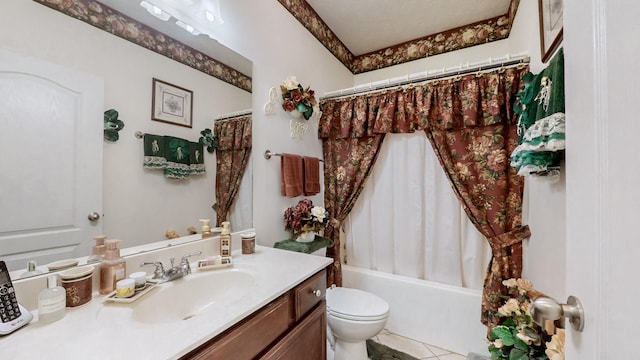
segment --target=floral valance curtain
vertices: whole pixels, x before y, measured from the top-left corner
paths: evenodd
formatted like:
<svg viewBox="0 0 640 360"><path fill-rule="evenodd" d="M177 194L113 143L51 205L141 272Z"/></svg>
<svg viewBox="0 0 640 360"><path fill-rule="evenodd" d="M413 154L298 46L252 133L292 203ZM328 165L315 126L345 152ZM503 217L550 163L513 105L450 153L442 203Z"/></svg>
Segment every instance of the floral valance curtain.
<svg viewBox="0 0 640 360"><path fill-rule="evenodd" d="M233 203L237 197L243 176L248 163L252 145L252 115L244 115L237 118L221 121L214 122L214 133L219 139L219 144L216 150L216 187L215 192L216 198L216 202L212 207L216 213L216 222L219 227L223 221L226 221L230 210Z"/></svg>
<svg viewBox="0 0 640 360"><path fill-rule="evenodd" d="M377 155L370 152L375 146L365 141L360 149L353 149L354 139L365 139L389 133L407 133L417 131L425 131L451 183L453 189L469 218L490 243L493 254L484 282L482 321L492 327L496 322L492 315L502 303L493 295L508 293L501 280L520 276L522 269L522 240L530 236L528 226L521 226L522 193L524 182L509 165L509 154L517 144L517 119L512 110L516 95L522 85L521 79L528 71L528 66L519 66L478 74L473 74L401 88L345 98L321 101L322 114L319 125L319 138L323 139L325 166L325 206L331 215L340 214L342 218L332 218L330 224L339 225L346 216L344 208L339 208L340 200L344 200L344 184L354 181L348 176L357 176L359 186L363 186L369 172L349 170L364 157L370 159L371 167ZM340 259L340 245L337 232L328 229L335 244L327 255ZM334 265L329 280L340 286L339 265ZM357 196L362 189L352 189L352 196ZM349 157L339 153L351 148Z"/></svg>

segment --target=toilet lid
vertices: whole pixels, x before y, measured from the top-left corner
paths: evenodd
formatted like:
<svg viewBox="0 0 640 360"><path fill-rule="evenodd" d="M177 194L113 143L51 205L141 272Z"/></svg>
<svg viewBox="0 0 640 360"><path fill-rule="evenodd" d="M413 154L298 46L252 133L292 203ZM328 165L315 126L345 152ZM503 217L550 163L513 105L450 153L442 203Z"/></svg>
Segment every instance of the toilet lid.
<svg viewBox="0 0 640 360"><path fill-rule="evenodd" d="M335 287L326 291L326 298L327 310L331 315L347 319L358 320L358 319L367 320L375 320L386 317L389 311L389 306L386 301L375 295L361 290L341 287Z"/></svg>

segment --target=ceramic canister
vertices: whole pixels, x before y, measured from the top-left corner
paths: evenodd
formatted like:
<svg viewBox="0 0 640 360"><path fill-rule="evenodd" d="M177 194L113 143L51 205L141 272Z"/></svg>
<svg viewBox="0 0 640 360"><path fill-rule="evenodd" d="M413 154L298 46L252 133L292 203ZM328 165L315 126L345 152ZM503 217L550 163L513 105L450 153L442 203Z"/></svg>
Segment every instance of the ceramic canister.
<svg viewBox="0 0 640 360"><path fill-rule="evenodd" d="M256 233L254 232L249 232L245 233L241 233L242 248L242 254L251 254L255 253L255 239Z"/></svg>
<svg viewBox="0 0 640 360"><path fill-rule="evenodd" d="M90 265L71 269L60 273L61 285L66 290L66 307L76 307L85 304L91 300L92 296L92 288L94 267Z"/></svg>

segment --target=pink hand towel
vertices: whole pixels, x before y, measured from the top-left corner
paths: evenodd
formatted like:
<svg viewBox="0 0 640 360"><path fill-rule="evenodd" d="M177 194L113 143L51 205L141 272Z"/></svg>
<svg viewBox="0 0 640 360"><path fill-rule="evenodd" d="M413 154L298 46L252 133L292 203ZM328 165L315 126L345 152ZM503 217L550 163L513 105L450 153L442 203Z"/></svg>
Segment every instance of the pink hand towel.
<svg viewBox="0 0 640 360"><path fill-rule="evenodd" d="M309 195L314 195L320 192L320 173L319 166L320 159L313 157L303 157L304 171L304 195L311 196Z"/></svg>
<svg viewBox="0 0 640 360"><path fill-rule="evenodd" d="M302 195L303 191L303 168L302 157L298 155L283 153L281 157L281 195L292 198Z"/></svg>

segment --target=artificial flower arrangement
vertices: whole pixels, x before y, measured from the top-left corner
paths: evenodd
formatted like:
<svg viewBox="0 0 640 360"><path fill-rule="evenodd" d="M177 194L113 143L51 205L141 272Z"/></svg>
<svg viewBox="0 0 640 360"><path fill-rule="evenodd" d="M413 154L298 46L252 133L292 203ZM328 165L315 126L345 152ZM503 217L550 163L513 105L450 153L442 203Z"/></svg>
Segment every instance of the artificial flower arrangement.
<svg viewBox="0 0 640 360"><path fill-rule="evenodd" d="M283 101L282 106L285 111L289 112L298 111L306 120L310 119L317 104L314 91L307 87L305 90L302 85L296 80L296 77L288 77L280 86Z"/></svg>
<svg viewBox="0 0 640 360"><path fill-rule="evenodd" d="M530 309L532 300L541 295L538 291L534 290L530 281L525 279L510 279L502 282L510 291L511 297L500 294L495 295L507 301L498 310L497 315L502 319L501 323L490 332L488 349L491 355L491 360L503 359L507 360L564 360L564 331L552 336L547 334L541 327L532 320Z"/></svg>
<svg viewBox="0 0 640 360"><path fill-rule="evenodd" d="M287 208L284 213L285 230L292 232L292 239L296 239L299 235L303 236L310 232L318 233L324 229L328 219L328 213L324 207L318 206L314 206L311 200L307 199L304 199L299 201L297 205Z"/></svg>

